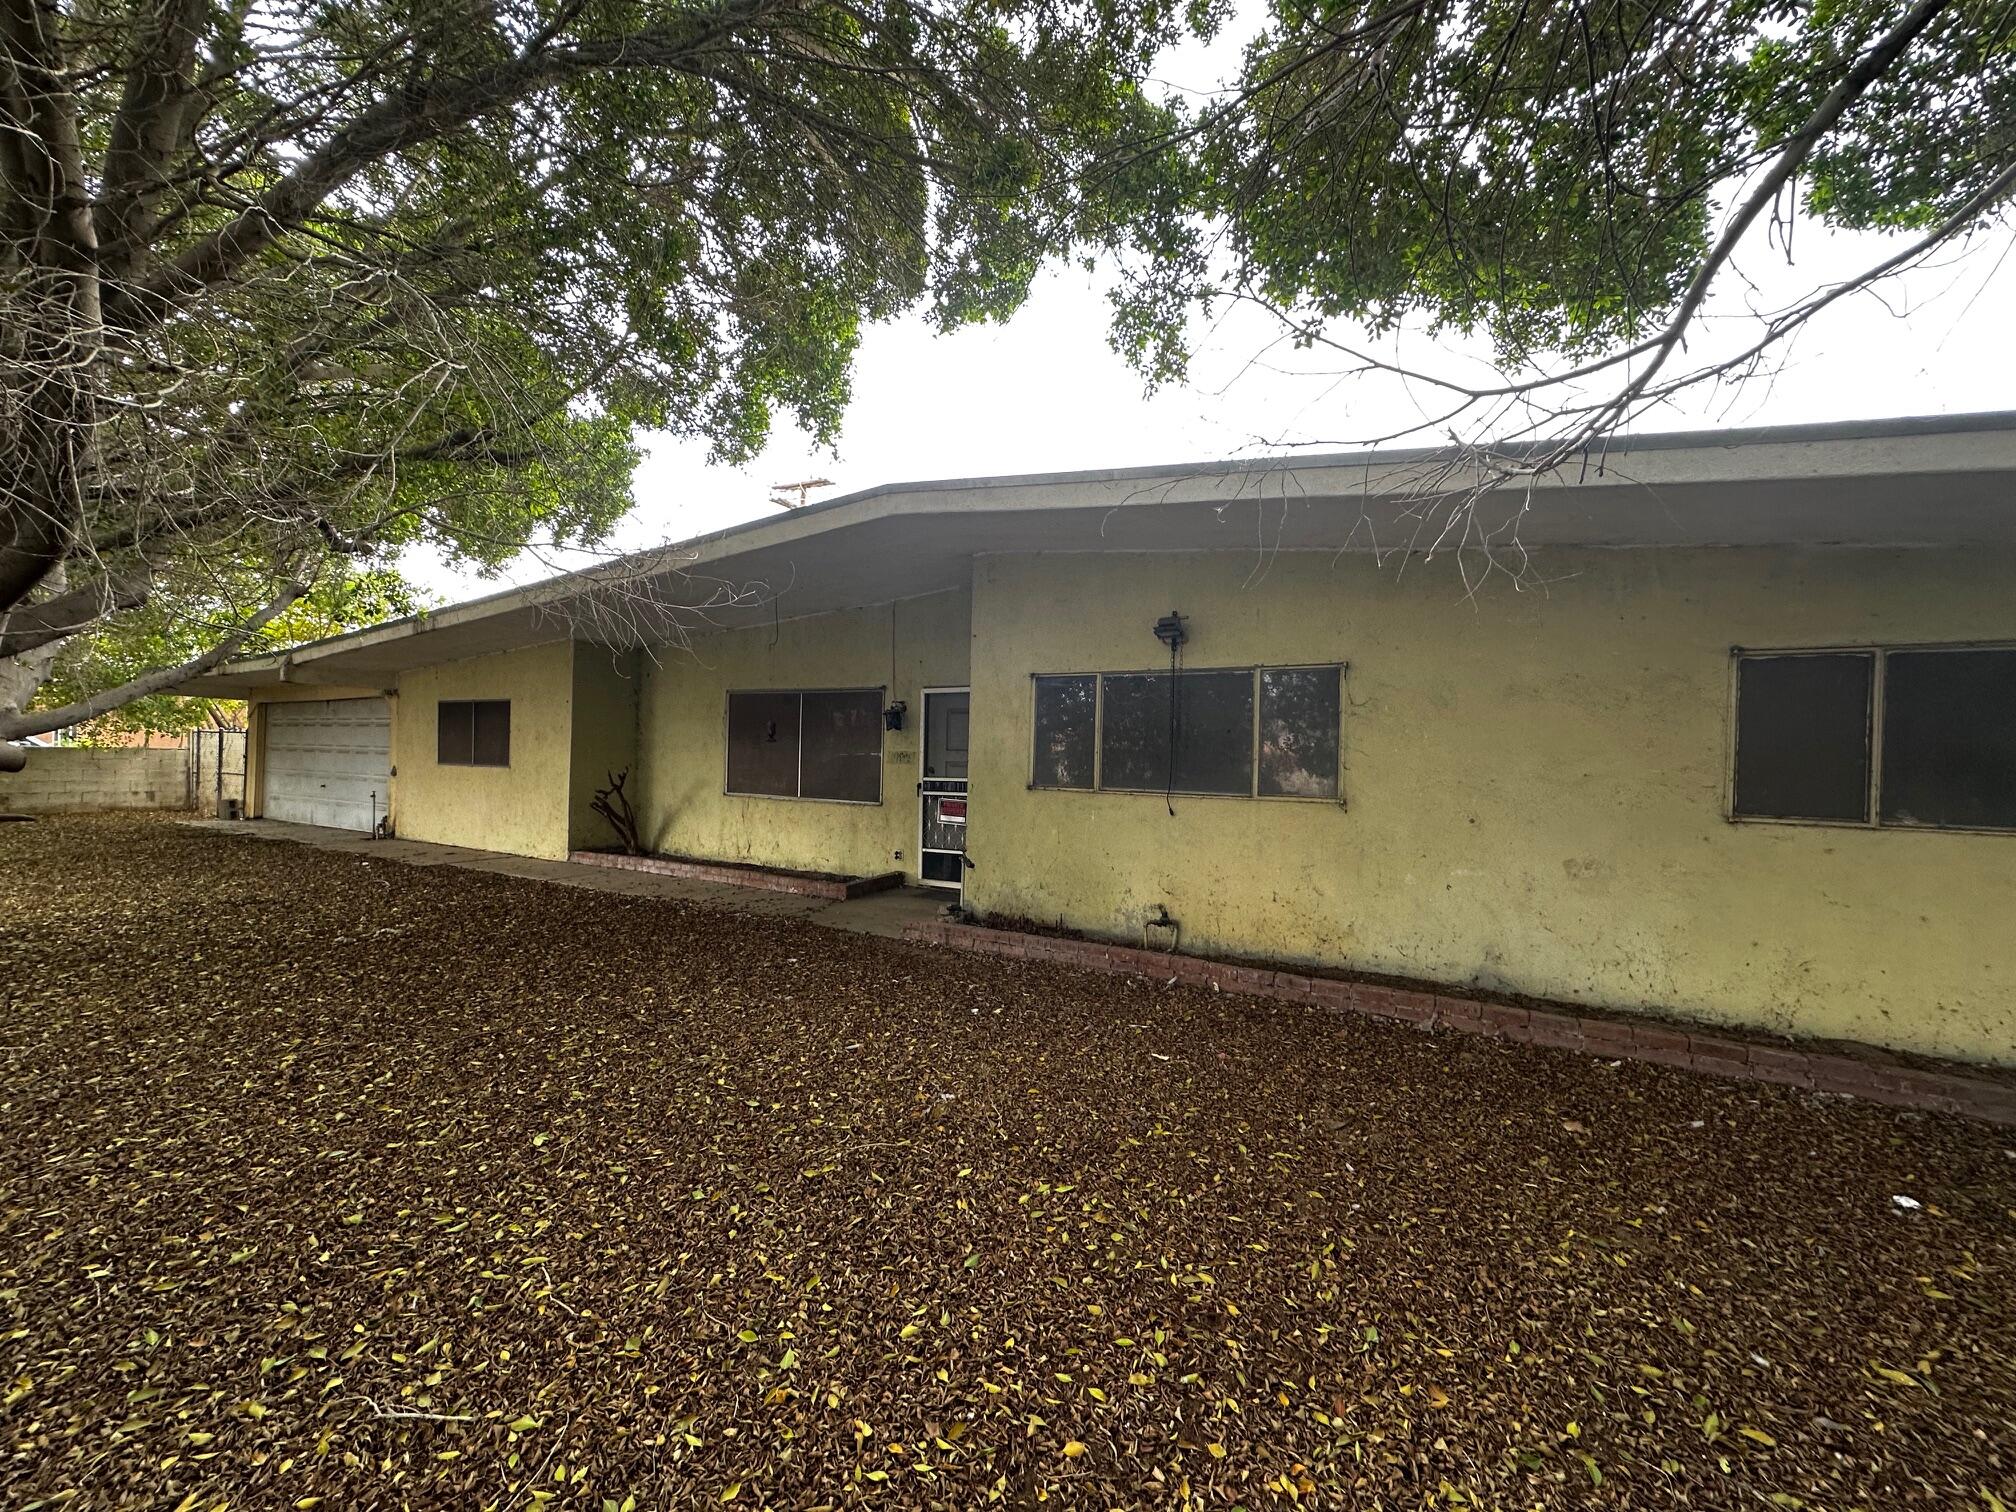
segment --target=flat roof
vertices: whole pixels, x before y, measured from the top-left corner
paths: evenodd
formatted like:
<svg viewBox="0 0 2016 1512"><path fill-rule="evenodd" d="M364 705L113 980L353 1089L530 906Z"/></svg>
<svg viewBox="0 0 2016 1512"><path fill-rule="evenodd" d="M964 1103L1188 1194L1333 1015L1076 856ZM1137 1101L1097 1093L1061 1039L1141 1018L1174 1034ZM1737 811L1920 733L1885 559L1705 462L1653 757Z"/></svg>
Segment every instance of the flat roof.
<svg viewBox="0 0 2016 1512"><path fill-rule="evenodd" d="M653 619L713 628L874 603L961 585L976 555L1016 552L1255 550L1258 526L1268 551L1422 551L1515 536L1522 548L2016 544L2016 410L1781 426L1694 430L1614 438L1514 487L1482 491L1476 451L1449 447L1294 453L1246 459L881 484L585 569L221 667L176 691L224 695L285 682L379 685L405 669L564 638L617 639ZM1511 460L1537 454L1545 441L1480 449Z"/></svg>

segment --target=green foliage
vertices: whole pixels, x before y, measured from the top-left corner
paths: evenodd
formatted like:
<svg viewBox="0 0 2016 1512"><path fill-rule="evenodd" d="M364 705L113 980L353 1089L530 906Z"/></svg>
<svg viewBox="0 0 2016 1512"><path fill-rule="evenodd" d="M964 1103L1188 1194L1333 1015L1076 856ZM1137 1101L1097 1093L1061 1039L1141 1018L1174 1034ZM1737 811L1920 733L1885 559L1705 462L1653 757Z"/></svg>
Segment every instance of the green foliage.
<svg viewBox="0 0 2016 1512"><path fill-rule="evenodd" d="M201 652L242 613L210 589L186 593L164 590L139 609L67 644L35 700L40 707L58 707L128 681L152 668L178 664ZM427 607L427 598L388 567L333 572L247 643L243 654L258 655L411 614ZM156 694L138 698L80 728L82 743L109 743L126 734L180 734L203 726L242 726L242 706L237 701Z"/></svg>
<svg viewBox="0 0 2016 1512"><path fill-rule="evenodd" d="M1534 5L1521 0L1276 0L1272 22L1246 53L1248 96L1204 146L1204 207L1224 222L1238 281L1271 302L1319 322L1344 316L1385 332L1416 316L1432 328L1485 333L1508 365L1559 349L1583 357L1617 349L1667 321L1709 249L1731 186L1774 158L1861 55L1908 10L1896 0L1743 0L1681 8L1646 0ZM2016 11L2007 0L1959 0L1945 9L1814 150L1784 204L1842 228L1918 228L1943 222L1996 183L2016 159ZM1167 263L1122 312L1132 345L1146 351L1200 284L1198 268Z"/></svg>
<svg viewBox="0 0 2016 1512"><path fill-rule="evenodd" d="M337 560L380 567L416 545L480 569L496 569L531 543L598 543L627 511L639 429L705 440L720 462L753 457L784 414L827 443L838 434L863 326L920 306L943 329L1012 313L1046 259L1178 245L1194 234L1174 116L1140 85L1157 52L1212 13L1192 0L513 0L281 0L252 12L227 0L112 0L50 6L46 26L13 42L51 81L36 150L60 164L73 157L95 244L81 247L64 195L0 173L0 331L20 334L0 394L0 441L20 466L0 491L0 570L0 617L65 576L72 595L94 583L259 581L268 593L217 595L248 610ZM127 647L185 645L156 608L140 620Z"/></svg>

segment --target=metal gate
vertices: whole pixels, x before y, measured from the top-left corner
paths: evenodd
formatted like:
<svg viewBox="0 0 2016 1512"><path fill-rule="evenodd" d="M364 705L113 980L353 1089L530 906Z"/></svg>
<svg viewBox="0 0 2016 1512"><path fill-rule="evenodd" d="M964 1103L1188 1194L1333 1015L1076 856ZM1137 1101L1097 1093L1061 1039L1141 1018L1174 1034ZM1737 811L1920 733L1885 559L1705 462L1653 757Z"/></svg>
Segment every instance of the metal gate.
<svg viewBox="0 0 2016 1512"><path fill-rule="evenodd" d="M245 792L247 732L221 729L199 729L189 733L188 796L190 809L216 816L225 816L227 804L234 804L242 815Z"/></svg>

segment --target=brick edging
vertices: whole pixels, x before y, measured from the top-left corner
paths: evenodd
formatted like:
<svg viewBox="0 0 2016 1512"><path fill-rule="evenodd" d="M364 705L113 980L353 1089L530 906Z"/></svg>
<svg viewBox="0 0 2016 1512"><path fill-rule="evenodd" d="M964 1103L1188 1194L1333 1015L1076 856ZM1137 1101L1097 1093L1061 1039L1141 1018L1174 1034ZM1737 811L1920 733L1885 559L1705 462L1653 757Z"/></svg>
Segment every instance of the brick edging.
<svg viewBox="0 0 2016 1512"><path fill-rule="evenodd" d="M918 921L904 927L904 939L985 954L1183 983L1489 1037L1689 1069L1718 1077L1781 1084L2016 1126L2016 1086L1966 1073L1872 1063L1851 1055L1753 1041L1697 1030L1673 1021L1630 1022L1405 988L1213 962L1205 959L1098 942L1057 938L945 921Z"/></svg>
<svg viewBox="0 0 2016 1512"><path fill-rule="evenodd" d="M650 856L576 850L567 857L571 862L794 894L842 900L900 887L904 879L901 872L890 872L867 877L842 879L815 878L781 871Z"/></svg>

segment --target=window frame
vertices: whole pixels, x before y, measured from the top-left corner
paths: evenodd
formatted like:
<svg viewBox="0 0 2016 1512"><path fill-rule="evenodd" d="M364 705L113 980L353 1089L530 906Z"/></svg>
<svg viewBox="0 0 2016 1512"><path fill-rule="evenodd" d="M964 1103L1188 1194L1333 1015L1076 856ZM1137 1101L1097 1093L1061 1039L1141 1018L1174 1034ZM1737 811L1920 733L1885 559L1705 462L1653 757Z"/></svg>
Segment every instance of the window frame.
<svg viewBox="0 0 2016 1512"><path fill-rule="evenodd" d="M1310 804L1347 808L1345 780L1347 750L1344 738L1349 662L1341 659L1333 661L1306 661L1181 667L1180 674L1245 673L1253 680L1248 789L1245 793L1181 789L1105 787L1104 748L1106 717L1106 677L1168 677L1169 667L1031 672L1028 676L1028 722L1026 790L1035 793L1067 793L1117 797L1161 799L1166 796L1248 802ZM1336 792L1333 796L1260 793L1261 673L1287 671L1334 671L1338 678L1338 702ZM1036 782L1036 687L1038 680L1087 676L1095 680L1091 787L1067 787Z"/></svg>
<svg viewBox="0 0 2016 1512"><path fill-rule="evenodd" d="M1966 834L2016 836L2016 825L2006 827L1950 824L1885 822L1882 817L1883 765L1887 712L1888 659L1892 654L1996 651L2016 654L2016 639L1978 639L1957 641L1907 642L1844 642L1794 646L1730 646L1728 656L1722 810L1724 821L1733 825L1761 825L1893 833ZM1737 813L1735 809L1741 664L1746 658L1867 654L1873 658L1869 714L1869 776L1864 820L1799 818Z"/></svg>
<svg viewBox="0 0 2016 1512"><path fill-rule="evenodd" d="M854 807L877 807L886 805L888 794L886 725L881 721L889 700L888 684L784 688L746 687L725 689L721 706L722 770L721 796L734 799L833 804ZM804 777L804 724L803 701L806 695L872 694L877 697L877 795L873 800L804 795L802 790ZM732 703L737 696L793 697L799 701L798 744L794 794L737 791L729 786Z"/></svg>
<svg viewBox="0 0 2016 1512"><path fill-rule="evenodd" d="M489 770L509 770L511 766L511 698L439 698L435 699L437 713L435 766ZM479 705L496 705L504 708L506 758L503 762L478 761L475 752L475 732L476 710ZM440 753L440 724L445 710L450 707L466 707L469 711L470 733L470 757L466 760L442 760Z"/></svg>
<svg viewBox="0 0 2016 1512"><path fill-rule="evenodd" d="M1101 673L1031 673L1030 678L1030 766L1027 787L1030 791L1098 792L1100 750L1104 721ZM1092 729L1090 756L1090 783L1085 786L1038 782L1036 741L1040 728L1038 723L1040 684L1049 681L1089 679L1093 682Z"/></svg>

